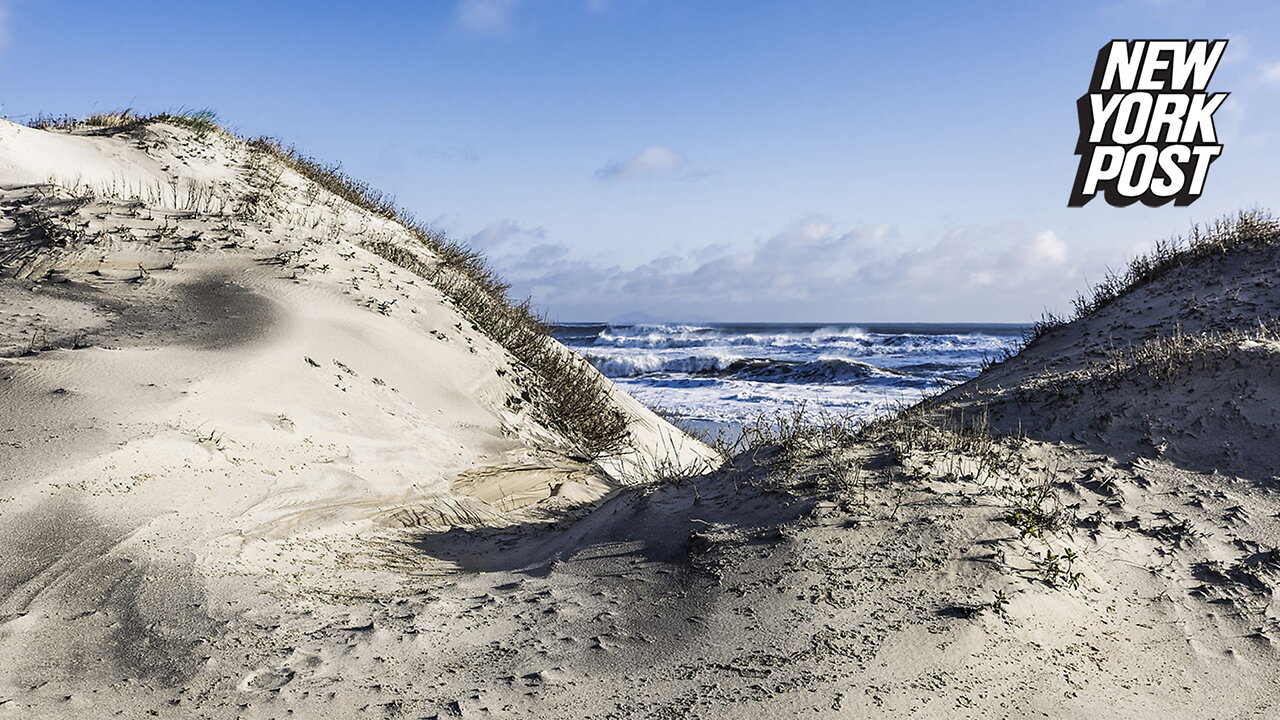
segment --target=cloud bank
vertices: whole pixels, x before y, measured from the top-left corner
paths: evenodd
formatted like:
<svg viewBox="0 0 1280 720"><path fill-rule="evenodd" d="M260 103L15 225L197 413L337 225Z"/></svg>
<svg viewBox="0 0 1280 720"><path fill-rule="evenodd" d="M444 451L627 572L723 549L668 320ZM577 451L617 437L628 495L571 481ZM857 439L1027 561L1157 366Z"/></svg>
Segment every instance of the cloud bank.
<svg viewBox="0 0 1280 720"><path fill-rule="evenodd" d="M562 244L548 241L543 228L528 228L510 221L496 222L470 238L475 248L484 250L520 295L529 295L559 320L605 320L625 314L642 313L663 320L860 321L885 320L1030 321L1080 287L1080 270L1067 244L1052 231L1034 233L1000 228L959 228L927 247L910 249L891 226L871 226L841 231L819 216L794 222L776 234L742 247L711 245L678 254L662 254L633 267L604 265L578 257Z"/></svg>

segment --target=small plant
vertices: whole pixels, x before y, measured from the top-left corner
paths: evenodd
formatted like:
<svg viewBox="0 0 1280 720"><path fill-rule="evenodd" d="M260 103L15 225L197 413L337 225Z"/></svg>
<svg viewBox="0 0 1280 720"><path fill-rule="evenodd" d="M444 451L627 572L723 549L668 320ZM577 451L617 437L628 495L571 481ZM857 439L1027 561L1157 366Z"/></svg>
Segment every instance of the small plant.
<svg viewBox="0 0 1280 720"><path fill-rule="evenodd" d="M30 356L37 355L45 349L47 345L47 328L39 328L32 331L26 350L23 355Z"/></svg>
<svg viewBox="0 0 1280 720"><path fill-rule="evenodd" d="M1057 500L1050 483L1043 483L1036 486L1026 487L1017 496L1017 505L1004 517L1005 521L1017 528L1022 538L1032 537L1043 538L1045 533L1060 530L1065 524L1065 513L1061 507L1057 505Z"/></svg>
<svg viewBox="0 0 1280 720"><path fill-rule="evenodd" d="M26 126L34 129L51 130L70 130L81 125L83 120L64 114L59 116L40 114L27 121Z"/></svg>
<svg viewBox="0 0 1280 720"><path fill-rule="evenodd" d="M1062 554L1055 553L1052 549L1046 549L1044 555L1038 563L1038 567L1041 579L1045 584L1054 587L1066 586L1078 589L1083 574L1074 570L1074 565L1079 556L1070 548L1066 548Z"/></svg>
<svg viewBox="0 0 1280 720"><path fill-rule="evenodd" d="M96 113L84 118L81 124L86 126L107 128L124 127L132 125L140 121L140 118L133 115L131 109L127 109L120 111L112 111Z"/></svg>
<svg viewBox="0 0 1280 720"><path fill-rule="evenodd" d="M195 131L197 138L202 138L209 133L220 130L217 113L210 109L184 109L163 113L147 117L143 120L147 123L165 123L182 127Z"/></svg>
<svg viewBox="0 0 1280 720"><path fill-rule="evenodd" d="M849 475L856 470L856 463L843 451L856 442L861 421L849 415L812 410L802 402L796 404L789 410L760 415L756 420L743 426L740 435L728 441L723 434L713 438L713 445L725 458L750 452L757 455L756 459L772 467L787 485L798 479L824 490L852 487Z"/></svg>
<svg viewBox="0 0 1280 720"><path fill-rule="evenodd" d="M995 595L990 605L992 612L998 616L1005 617L1007 608L1010 601L1004 590L1001 589L996 591Z"/></svg>
<svg viewBox="0 0 1280 720"><path fill-rule="evenodd" d="M197 432L195 440L198 444L205 445L219 452L226 450L223 444L223 434L212 429L207 435Z"/></svg>

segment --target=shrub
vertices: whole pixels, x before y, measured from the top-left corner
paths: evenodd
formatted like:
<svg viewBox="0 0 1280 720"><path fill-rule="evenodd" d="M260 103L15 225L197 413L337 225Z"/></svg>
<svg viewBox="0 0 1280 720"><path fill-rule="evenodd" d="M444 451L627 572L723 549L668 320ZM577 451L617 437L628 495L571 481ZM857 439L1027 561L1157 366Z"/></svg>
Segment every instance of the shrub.
<svg viewBox="0 0 1280 720"><path fill-rule="evenodd" d="M26 126L34 129L51 130L68 130L82 125L84 121L66 114L59 116L39 114L26 122Z"/></svg>

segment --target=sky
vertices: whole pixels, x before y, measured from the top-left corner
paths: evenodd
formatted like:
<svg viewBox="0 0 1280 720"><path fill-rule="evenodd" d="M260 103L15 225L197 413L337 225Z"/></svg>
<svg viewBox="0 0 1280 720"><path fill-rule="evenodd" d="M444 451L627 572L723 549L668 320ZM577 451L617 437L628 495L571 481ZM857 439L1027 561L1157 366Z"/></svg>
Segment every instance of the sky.
<svg viewBox="0 0 1280 720"><path fill-rule="evenodd" d="M414 3L286 2L130 3L0 0L0 114L12 120L130 108L140 113L208 107L239 134L275 136L392 194L412 213L484 252L515 287L555 320L1025 322L1068 309L1072 297L1155 242L1242 209L1277 207L1280 190L1280 3L1192 0L858 3L847 0L432 0ZM1076 99L1087 91L1098 49L1113 38L1230 38L1209 90L1232 93L1215 116L1224 154L1210 169L1203 196L1187 208L1110 207L1100 197L1081 209L1066 207L1076 169Z"/></svg>

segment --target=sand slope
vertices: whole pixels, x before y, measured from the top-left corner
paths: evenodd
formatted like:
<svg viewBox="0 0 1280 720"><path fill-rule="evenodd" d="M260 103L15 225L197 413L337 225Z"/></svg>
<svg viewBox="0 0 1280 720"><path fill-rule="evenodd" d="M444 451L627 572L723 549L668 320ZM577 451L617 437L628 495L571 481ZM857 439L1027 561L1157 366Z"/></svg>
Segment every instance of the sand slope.
<svg viewBox="0 0 1280 720"><path fill-rule="evenodd" d="M297 597L368 597L397 592L448 565L418 554L386 551L411 531L479 523L491 526L527 521L597 500L621 485L645 481L656 467L713 466L716 455L619 393L616 400L631 419L629 446L594 463L529 410L529 372L460 314L429 282L361 248L366 240L410 243L404 229L324 193L287 169L263 167L239 140L160 124L129 132L50 132L0 124L0 256L9 277L0 281L0 442L0 538L3 653L14 660L0 675L0 712L22 696L49 699L124 678L173 684L207 670L209 647L227 620ZM267 172L273 174L274 198L251 208L243 201Z"/></svg>

